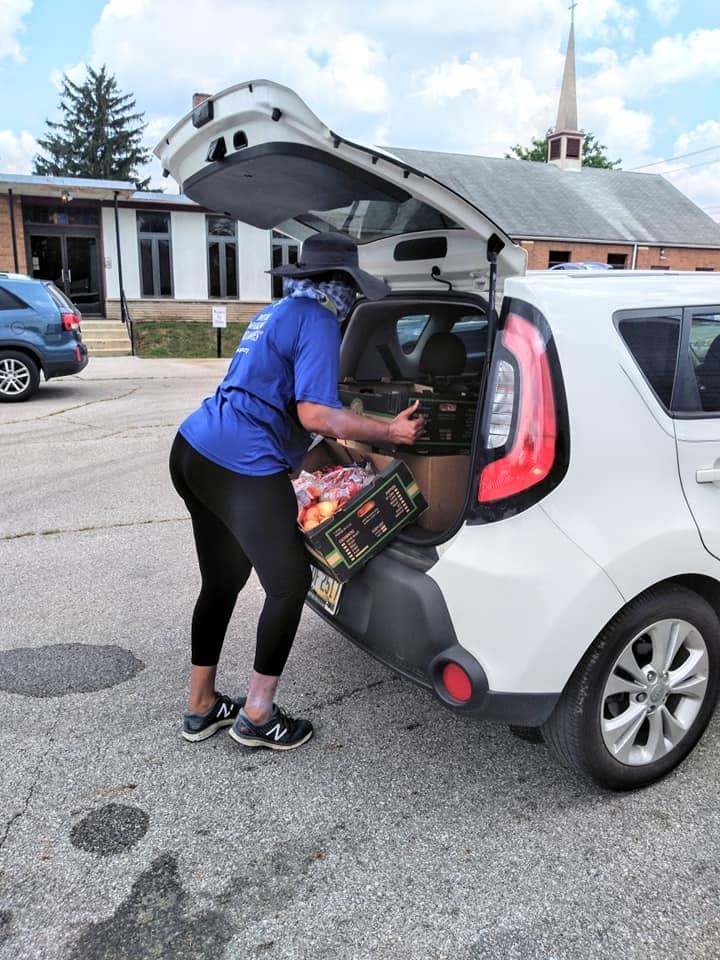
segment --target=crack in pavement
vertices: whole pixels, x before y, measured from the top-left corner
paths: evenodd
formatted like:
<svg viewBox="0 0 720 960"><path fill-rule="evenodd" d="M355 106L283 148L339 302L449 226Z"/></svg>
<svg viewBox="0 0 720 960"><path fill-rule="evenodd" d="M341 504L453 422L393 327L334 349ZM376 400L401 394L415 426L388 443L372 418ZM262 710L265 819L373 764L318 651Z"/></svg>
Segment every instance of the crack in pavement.
<svg viewBox="0 0 720 960"><path fill-rule="evenodd" d="M21 809L13 814L8 821L1 837L0 835L0 851L1 851L15 822L22 818L27 811L40 780L40 771L43 764L54 744L54 736L61 717L57 715L48 736L48 744L46 749L42 754L37 763L30 788Z"/></svg>
<svg viewBox="0 0 720 960"><path fill-rule="evenodd" d="M26 423L49 419L49 418L63 414L73 410L80 409L92 405L109 402L126 398L136 392L140 389L140 383L136 387L121 395L87 401L58 410L32 417L6 421L1 425L11 425L21 423Z"/></svg>
<svg viewBox="0 0 720 960"><path fill-rule="evenodd" d="M40 531L30 531L0 536L0 542L36 536L47 536L88 532L118 528L168 523L181 522L189 520L189 516L164 518L136 521L119 521L114 523L93 525L77 528L59 528Z"/></svg>
<svg viewBox="0 0 720 960"><path fill-rule="evenodd" d="M399 682L400 678L395 676L389 676L353 689L329 699L316 702L310 705L310 709L321 709L328 706L332 706L342 702L350 698L359 693L370 690L385 684L389 684Z"/></svg>

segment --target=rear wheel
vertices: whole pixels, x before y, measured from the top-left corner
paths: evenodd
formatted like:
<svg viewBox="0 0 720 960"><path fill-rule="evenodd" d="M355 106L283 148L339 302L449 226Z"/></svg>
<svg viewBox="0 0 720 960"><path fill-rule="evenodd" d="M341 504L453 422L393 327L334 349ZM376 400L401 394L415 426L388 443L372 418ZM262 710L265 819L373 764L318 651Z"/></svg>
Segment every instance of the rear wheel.
<svg viewBox="0 0 720 960"><path fill-rule="evenodd" d="M27 355L18 351L2 350L0 354L0 402L20 402L26 400L36 392L39 386L40 376L38 365Z"/></svg>
<svg viewBox="0 0 720 960"><path fill-rule="evenodd" d="M599 636L570 679L552 715L542 729L547 744L564 764L610 789L627 790L644 786L666 775L682 761L697 743L711 716L717 699L720 676L720 621L710 605L698 595L682 586L670 585L643 595L630 603Z"/></svg>

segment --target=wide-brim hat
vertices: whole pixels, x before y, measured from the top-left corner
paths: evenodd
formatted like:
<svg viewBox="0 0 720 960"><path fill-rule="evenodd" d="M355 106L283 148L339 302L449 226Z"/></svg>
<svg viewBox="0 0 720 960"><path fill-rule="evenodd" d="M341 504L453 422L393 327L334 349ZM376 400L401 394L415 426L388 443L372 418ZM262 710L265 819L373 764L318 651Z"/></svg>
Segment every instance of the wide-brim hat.
<svg viewBox="0 0 720 960"><path fill-rule="evenodd" d="M308 278L332 271L342 271L352 278L362 294L369 299L375 300L383 298L390 293L390 287L382 280L359 268L357 245L348 237L340 233L322 232L309 237L302 245L301 258L298 263L273 268L268 272L275 276L296 279Z"/></svg>

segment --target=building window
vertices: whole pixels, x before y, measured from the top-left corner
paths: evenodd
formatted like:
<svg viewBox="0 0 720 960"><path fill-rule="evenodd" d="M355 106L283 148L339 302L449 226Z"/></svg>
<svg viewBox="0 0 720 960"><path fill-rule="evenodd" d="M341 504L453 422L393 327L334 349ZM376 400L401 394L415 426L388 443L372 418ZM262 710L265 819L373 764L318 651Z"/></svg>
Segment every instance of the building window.
<svg viewBox="0 0 720 960"><path fill-rule="evenodd" d="M238 295L236 221L224 216L207 216L208 281L208 294L210 298L234 298Z"/></svg>
<svg viewBox="0 0 720 960"><path fill-rule="evenodd" d="M580 156L580 139L576 138L567 138L566 153L566 157L572 159L578 159Z"/></svg>
<svg viewBox="0 0 720 960"><path fill-rule="evenodd" d="M146 297L172 297L172 279L170 233L170 213L164 213L136 211L138 235L141 285L141 296Z"/></svg>
<svg viewBox="0 0 720 960"><path fill-rule="evenodd" d="M549 148L549 156L550 160L555 160L560 159L561 155L561 141L559 138L550 141Z"/></svg>
<svg viewBox="0 0 720 960"><path fill-rule="evenodd" d="M566 263L570 262L571 256L571 251L550 250L549 255L548 267L551 268L557 264Z"/></svg>
<svg viewBox="0 0 720 960"><path fill-rule="evenodd" d="M40 224L98 226L100 219L99 205L94 207L78 206L77 202L55 203L33 203L24 198L22 207L24 224Z"/></svg>
<svg viewBox="0 0 720 960"><path fill-rule="evenodd" d="M714 267L710 266L699 266L695 268L696 272L714 272Z"/></svg>
<svg viewBox="0 0 720 960"><path fill-rule="evenodd" d="M299 252L299 246L297 242L278 231L272 230L272 262L273 268L297 263ZM283 298L282 277L272 277L272 297L274 300Z"/></svg>
<svg viewBox="0 0 720 960"><path fill-rule="evenodd" d="M627 264L627 254L609 253L607 256L607 263L615 269L625 269Z"/></svg>

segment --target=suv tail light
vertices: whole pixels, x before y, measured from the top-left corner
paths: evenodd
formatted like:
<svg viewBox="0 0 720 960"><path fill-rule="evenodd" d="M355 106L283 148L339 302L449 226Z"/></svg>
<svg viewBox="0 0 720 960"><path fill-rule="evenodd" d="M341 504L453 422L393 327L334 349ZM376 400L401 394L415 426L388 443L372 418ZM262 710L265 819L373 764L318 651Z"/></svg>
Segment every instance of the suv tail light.
<svg viewBox="0 0 720 960"><path fill-rule="evenodd" d="M512 310L507 316L490 373L489 407L484 434L486 453L495 456L481 470L478 491L478 503L489 503L509 498L528 490L547 478L555 465L558 439L558 414L548 347L549 338L540 327Z"/></svg>
<svg viewBox="0 0 720 960"><path fill-rule="evenodd" d="M80 329L80 322L81 318L80 315L74 312L64 311L61 314L62 329L66 331L76 331Z"/></svg>

